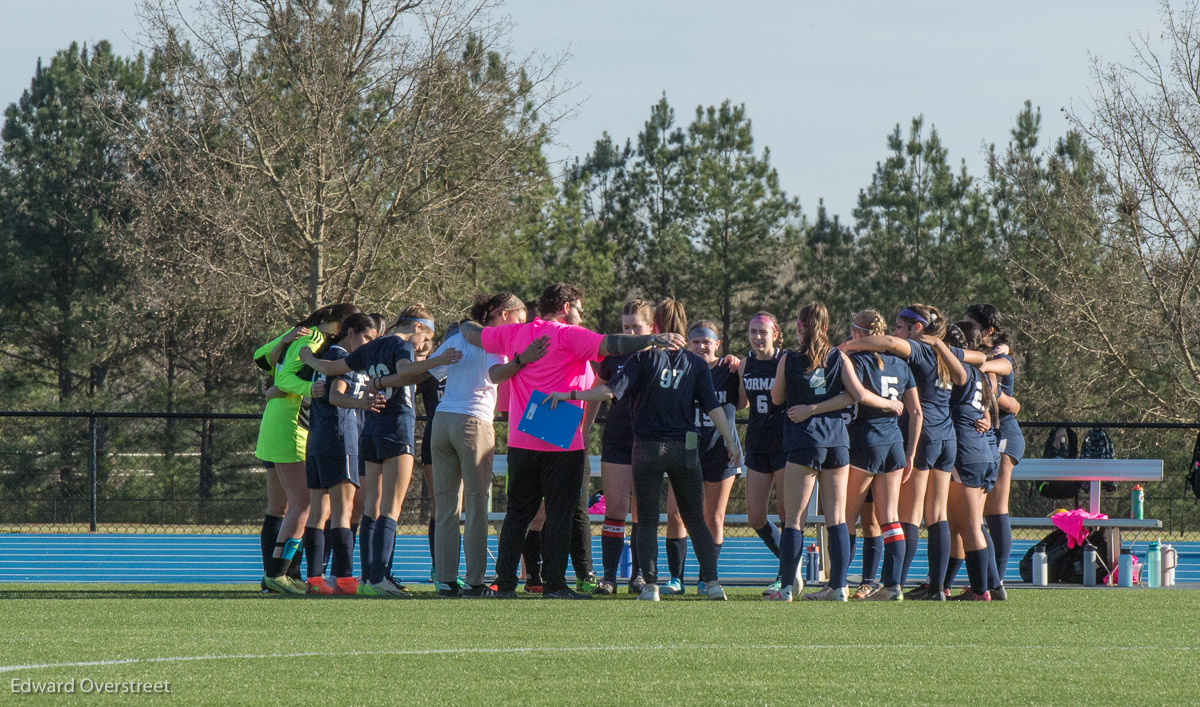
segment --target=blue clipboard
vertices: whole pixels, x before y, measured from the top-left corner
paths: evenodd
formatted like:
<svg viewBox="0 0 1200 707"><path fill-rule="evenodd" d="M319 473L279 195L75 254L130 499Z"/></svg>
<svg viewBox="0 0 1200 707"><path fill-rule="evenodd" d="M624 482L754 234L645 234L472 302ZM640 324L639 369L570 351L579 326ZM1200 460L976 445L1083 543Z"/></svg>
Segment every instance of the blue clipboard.
<svg viewBox="0 0 1200 707"><path fill-rule="evenodd" d="M560 402L555 409L551 409L549 403L544 405L540 404L547 397L547 393L535 390L531 395L517 427L518 431L527 434L564 450L569 448L582 419L584 413L583 409L569 402Z"/></svg>

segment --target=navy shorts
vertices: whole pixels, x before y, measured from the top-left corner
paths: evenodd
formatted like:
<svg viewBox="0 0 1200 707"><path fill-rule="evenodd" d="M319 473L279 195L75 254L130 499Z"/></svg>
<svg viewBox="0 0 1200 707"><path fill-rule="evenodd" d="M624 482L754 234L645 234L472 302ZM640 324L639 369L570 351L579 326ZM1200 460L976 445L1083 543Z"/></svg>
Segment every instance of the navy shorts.
<svg viewBox="0 0 1200 707"><path fill-rule="evenodd" d="M786 462L820 470L825 469L833 469L848 466L850 462L848 448L844 446L837 446L833 447L809 447L788 451L786 455Z"/></svg>
<svg viewBox="0 0 1200 707"><path fill-rule="evenodd" d="M768 453L759 452L745 454L745 465L751 471L766 474L770 474L783 468L786 461L785 453L777 452Z"/></svg>
<svg viewBox="0 0 1200 707"><path fill-rule="evenodd" d="M737 469L729 467L730 461L725 445L717 444L700 455L700 464L704 481L714 483L719 482L737 475Z"/></svg>
<svg viewBox="0 0 1200 707"><path fill-rule="evenodd" d="M608 443L602 443L601 456L601 461L605 463L625 465L632 465L632 445L627 446L623 445Z"/></svg>
<svg viewBox="0 0 1200 707"><path fill-rule="evenodd" d="M903 444L900 440L896 440L890 444L882 445L851 447L849 454L849 461L850 465L872 474L877 474L891 472L905 467L906 462Z"/></svg>
<svg viewBox="0 0 1200 707"><path fill-rule="evenodd" d="M306 469L307 487L314 490L319 489L327 489L346 481L350 481L356 487L360 486L361 463L358 455L345 454L342 450L333 449L328 452L319 452L314 455L309 455L306 460Z"/></svg>
<svg viewBox="0 0 1200 707"><path fill-rule="evenodd" d="M951 474L951 480L970 488L983 488L986 492L991 490L994 486L998 469L993 462L974 462L955 466Z"/></svg>
<svg viewBox="0 0 1200 707"><path fill-rule="evenodd" d="M414 451L413 446L410 442L393 437L362 434L360 440L359 457L365 462L381 464L384 460L405 455L413 455Z"/></svg>
<svg viewBox="0 0 1200 707"><path fill-rule="evenodd" d="M914 469L935 469L946 471L954 469L957 455L957 444L955 439L931 441L923 438L918 441L916 449Z"/></svg>
<svg viewBox="0 0 1200 707"><path fill-rule="evenodd" d="M999 431L999 449L1001 454L1009 456L1015 464L1020 462L1024 455L1026 443L1018 422L1013 417L1008 420L1002 420Z"/></svg>

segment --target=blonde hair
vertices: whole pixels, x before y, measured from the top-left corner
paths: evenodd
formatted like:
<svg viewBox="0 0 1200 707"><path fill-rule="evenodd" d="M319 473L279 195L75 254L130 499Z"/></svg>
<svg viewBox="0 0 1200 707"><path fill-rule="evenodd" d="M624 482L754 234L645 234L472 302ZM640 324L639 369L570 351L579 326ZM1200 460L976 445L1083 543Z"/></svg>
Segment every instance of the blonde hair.
<svg viewBox="0 0 1200 707"><path fill-rule="evenodd" d="M799 312L798 319L804 326L804 331L800 337L798 351L808 356L810 360L809 371L814 370L824 365L825 360L833 348L828 338L827 330L829 321L828 311L824 304L814 301L805 305Z"/></svg>
<svg viewBox="0 0 1200 707"><path fill-rule="evenodd" d="M676 300L668 298L661 301L655 309L653 316L653 326L658 333L675 333L685 337L687 333L686 328L687 324L686 315L683 304Z"/></svg>
<svg viewBox="0 0 1200 707"><path fill-rule="evenodd" d="M634 299L626 302L622 309L621 314L634 316L648 324L653 324L654 310L648 302L638 299Z"/></svg>
<svg viewBox="0 0 1200 707"><path fill-rule="evenodd" d="M403 309L391 327L391 331L397 329L403 324L407 323L414 326L420 322L412 321L416 319L427 319L432 321L434 318L430 309L425 305L421 303L415 303Z"/></svg>
<svg viewBox="0 0 1200 707"><path fill-rule="evenodd" d="M873 309L863 309L852 317L852 326L864 332L869 336L881 336L886 334L886 322L880 313ZM876 351L875 356L877 362L878 368L882 370L884 366L883 360L880 354Z"/></svg>

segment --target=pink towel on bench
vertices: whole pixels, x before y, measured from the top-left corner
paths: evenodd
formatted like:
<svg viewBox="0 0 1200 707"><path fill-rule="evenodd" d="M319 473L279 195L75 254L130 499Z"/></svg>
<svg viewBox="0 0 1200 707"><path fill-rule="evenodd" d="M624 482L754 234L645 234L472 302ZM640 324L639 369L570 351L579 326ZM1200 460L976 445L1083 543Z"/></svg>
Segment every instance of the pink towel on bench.
<svg viewBox="0 0 1200 707"><path fill-rule="evenodd" d="M599 500L588 508L589 514L600 515L605 515L606 504L602 495Z"/></svg>
<svg viewBox="0 0 1200 707"><path fill-rule="evenodd" d="M1072 511L1056 513L1052 518L1053 524L1067 535L1069 549L1083 544L1089 534L1084 528L1086 520L1097 519L1108 519L1107 515L1102 513L1094 515L1081 509L1077 509Z"/></svg>

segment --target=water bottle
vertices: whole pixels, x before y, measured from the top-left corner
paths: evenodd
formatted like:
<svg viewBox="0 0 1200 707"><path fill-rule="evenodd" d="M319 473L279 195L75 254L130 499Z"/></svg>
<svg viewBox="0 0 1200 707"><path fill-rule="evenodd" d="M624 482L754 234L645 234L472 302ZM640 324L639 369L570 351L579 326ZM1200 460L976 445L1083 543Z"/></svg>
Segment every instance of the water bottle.
<svg viewBox="0 0 1200 707"><path fill-rule="evenodd" d="M1039 543L1035 548L1032 558L1032 584L1036 586L1048 586L1048 562L1044 544Z"/></svg>
<svg viewBox="0 0 1200 707"><path fill-rule="evenodd" d="M1133 587L1133 565L1131 549L1121 548L1118 568L1118 584L1122 587Z"/></svg>
<svg viewBox="0 0 1200 707"><path fill-rule="evenodd" d="M819 582L820 574L819 558L820 554L815 543L809 545L805 553L805 574L804 578L807 583L815 584Z"/></svg>
<svg viewBox="0 0 1200 707"><path fill-rule="evenodd" d="M624 541L622 551L619 558L618 567L618 573L620 577L629 577L632 566L632 554L630 541L628 539Z"/></svg>
<svg viewBox="0 0 1200 707"><path fill-rule="evenodd" d="M1091 587L1096 585L1096 580L1097 558L1096 549L1090 542L1086 542L1084 548L1082 568L1083 586Z"/></svg>
<svg viewBox="0 0 1200 707"><path fill-rule="evenodd" d="M1144 493L1143 488L1139 485L1133 485L1131 493L1131 519L1144 519Z"/></svg>
<svg viewBox="0 0 1200 707"><path fill-rule="evenodd" d="M1156 588L1161 586L1162 580L1162 561L1160 545L1158 539L1150 542L1146 566L1146 579L1145 584L1151 588Z"/></svg>
<svg viewBox="0 0 1200 707"><path fill-rule="evenodd" d="M1178 561L1177 551L1169 543L1162 546L1163 587L1164 586L1175 586L1175 571Z"/></svg>

